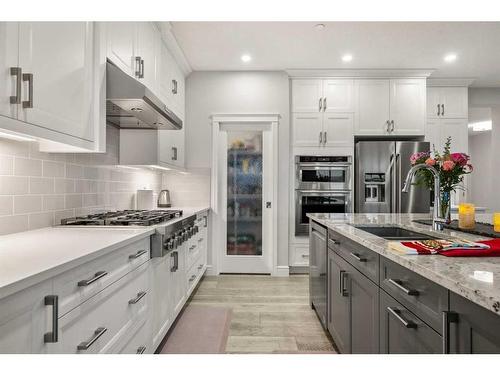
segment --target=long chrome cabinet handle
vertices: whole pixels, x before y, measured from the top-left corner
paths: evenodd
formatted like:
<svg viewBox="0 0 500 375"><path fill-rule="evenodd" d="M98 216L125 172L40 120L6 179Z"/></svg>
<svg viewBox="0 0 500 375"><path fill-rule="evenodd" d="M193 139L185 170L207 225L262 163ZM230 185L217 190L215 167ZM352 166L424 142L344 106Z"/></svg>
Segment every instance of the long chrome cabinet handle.
<svg viewBox="0 0 500 375"><path fill-rule="evenodd" d="M142 346L138 347L138 348L136 352L136 354L143 354L146 350L146 346Z"/></svg>
<svg viewBox="0 0 500 375"><path fill-rule="evenodd" d="M138 293L136 297L128 301L128 304L133 305L139 302L147 293L146 291L142 291Z"/></svg>
<svg viewBox="0 0 500 375"><path fill-rule="evenodd" d="M143 255L144 254L148 252L147 250L141 250L139 251L135 254L129 255L129 259L136 259Z"/></svg>
<svg viewBox="0 0 500 375"><path fill-rule="evenodd" d="M173 160L177 160L177 147L172 147L172 155L171 159Z"/></svg>
<svg viewBox="0 0 500 375"><path fill-rule="evenodd" d="M11 67L10 70L10 75L12 76L16 76L15 94L14 96L10 96L10 103L13 104L21 104L21 100L22 78L22 68L18 67Z"/></svg>
<svg viewBox="0 0 500 375"><path fill-rule="evenodd" d="M386 132L389 133L390 131L390 120L387 120L386 123Z"/></svg>
<svg viewBox="0 0 500 375"><path fill-rule="evenodd" d="M327 133L325 130L323 138L323 144L326 145L327 141Z"/></svg>
<svg viewBox="0 0 500 375"><path fill-rule="evenodd" d="M418 296L419 295L419 291L412 289L405 288L400 280L395 280L390 278L390 279L387 280L388 282L403 292L408 295L414 296Z"/></svg>
<svg viewBox="0 0 500 375"><path fill-rule="evenodd" d="M91 279L83 280L79 281L77 285L80 286L87 286L97 281L102 278L108 274L106 271L100 271L96 273L95 273L94 277L90 278Z"/></svg>
<svg viewBox="0 0 500 375"><path fill-rule="evenodd" d="M319 112L323 111L322 110L322 98L319 98Z"/></svg>
<svg viewBox="0 0 500 375"><path fill-rule="evenodd" d="M33 74L31 73L23 73L22 76L23 81L27 81L28 83L28 100L26 101L22 101L22 107L25 108L33 108L33 98L34 94L33 89Z"/></svg>
<svg viewBox="0 0 500 375"><path fill-rule="evenodd" d="M450 329L450 323L457 323L458 321L458 314L454 312L447 311L443 311L443 319L442 321L443 325L442 348L443 354L448 354L451 352L450 343L449 331Z"/></svg>
<svg viewBox="0 0 500 375"><path fill-rule="evenodd" d="M387 307L387 310L394 316L407 328L417 328L417 325L414 323L410 321L407 321L403 318L402 318L400 314L399 315L400 310L391 308L392 307Z"/></svg>
<svg viewBox="0 0 500 375"><path fill-rule="evenodd" d="M327 98L325 98L327 97L323 98L323 112L325 112L327 108Z"/></svg>
<svg viewBox="0 0 500 375"><path fill-rule="evenodd" d="M201 270L203 268L203 264L201 264L196 268L199 270Z"/></svg>
<svg viewBox="0 0 500 375"><path fill-rule="evenodd" d="M366 262L367 260L368 259L362 258L358 255L360 254L350 252L350 255L355 259L360 262Z"/></svg>
<svg viewBox="0 0 500 375"><path fill-rule="evenodd" d="M144 59L141 59L140 66L140 74L139 78L144 78L144 71L145 73L144 66Z"/></svg>
<svg viewBox="0 0 500 375"><path fill-rule="evenodd" d="M393 132L395 127L394 126L394 120L391 120L391 128L390 132L392 133Z"/></svg>
<svg viewBox="0 0 500 375"><path fill-rule="evenodd" d="M141 62L141 58L140 56L136 56L135 59L135 64L136 68L135 73L136 78L141 78L140 76Z"/></svg>
<svg viewBox="0 0 500 375"><path fill-rule="evenodd" d="M52 332L44 333L44 343L54 343L58 342L58 295L49 295L44 297L44 304L47 306L52 306Z"/></svg>
<svg viewBox="0 0 500 375"><path fill-rule="evenodd" d="M440 104L437 104L437 116L440 116Z"/></svg>
<svg viewBox="0 0 500 375"><path fill-rule="evenodd" d="M323 139L322 136L323 138L323 133L324 132L320 131L319 136L319 143L320 145L323 143Z"/></svg>
<svg viewBox="0 0 500 375"><path fill-rule="evenodd" d="M107 330L107 328L102 327L98 327L94 332L94 336L88 341L81 342L77 347L78 350L87 350L104 334Z"/></svg>
<svg viewBox="0 0 500 375"><path fill-rule="evenodd" d="M441 104L441 116L444 116L445 114L444 104Z"/></svg>
<svg viewBox="0 0 500 375"><path fill-rule="evenodd" d="M340 294L345 297L348 296L348 292L345 287L345 280L347 275L346 271L342 270L340 272Z"/></svg>

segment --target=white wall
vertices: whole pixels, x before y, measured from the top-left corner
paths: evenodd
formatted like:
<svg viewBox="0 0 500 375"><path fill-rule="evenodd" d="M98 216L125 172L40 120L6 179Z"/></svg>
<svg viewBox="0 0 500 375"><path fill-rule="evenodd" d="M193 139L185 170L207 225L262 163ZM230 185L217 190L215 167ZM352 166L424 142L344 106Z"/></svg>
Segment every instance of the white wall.
<svg viewBox="0 0 500 375"><path fill-rule="evenodd" d="M487 107L491 108L492 130L489 134L490 141L489 153L485 150L478 151L480 145L487 147L489 143L484 139L472 139L474 150L471 151L471 161L477 168L470 177L474 181L472 186L476 186L476 193L472 187L473 199L488 202L484 204L492 211L500 211L500 196L498 186L500 186L500 165L498 162L500 159L500 88L471 88L469 91L469 107L473 108L482 107ZM488 194L487 198L479 198L477 191L479 183L484 185L482 192ZM478 173L478 168L486 171ZM476 153L479 161L475 161ZM474 138L478 135L476 135L469 138Z"/></svg>
<svg viewBox="0 0 500 375"><path fill-rule="evenodd" d="M244 113L262 113L279 114L281 118L278 128L279 144L279 171L277 171L278 187L278 265L288 266L288 239L289 163L290 153L289 130L290 126L289 115L289 80L286 72L194 72L187 78L186 87L186 145L187 149L186 162L188 168L210 168L211 162L211 115L225 113L239 114Z"/></svg>
<svg viewBox="0 0 500 375"><path fill-rule="evenodd" d="M481 133L469 136L469 151L473 165L476 166L470 180L470 185L469 200L478 206L491 207L494 205L492 192L492 178L491 174L492 162L492 143L491 132L481 132Z"/></svg>

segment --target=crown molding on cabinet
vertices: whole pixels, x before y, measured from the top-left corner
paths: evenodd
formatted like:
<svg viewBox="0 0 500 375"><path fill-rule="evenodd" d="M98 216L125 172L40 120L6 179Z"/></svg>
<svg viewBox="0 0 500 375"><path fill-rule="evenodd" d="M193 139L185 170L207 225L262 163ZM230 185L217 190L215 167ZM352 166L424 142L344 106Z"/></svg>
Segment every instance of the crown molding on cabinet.
<svg viewBox="0 0 500 375"><path fill-rule="evenodd" d="M324 78L333 77L356 78L427 78L436 70L432 69L288 69L284 71L292 78Z"/></svg>
<svg viewBox="0 0 500 375"><path fill-rule="evenodd" d="M157 25L161 33L162 39L174 57L185 76L188 76L193 70L177 41L172 31L172 26L170 22L157 22Z"/></svg>
<svg viewBox="0 0 500 375"><path fill-rule="evenodd" d="M427 79L427 86L430 87L434 86L437 87L467 87L471 85L475 80L475 78L431 78Z"/></svg>
<svg viewBox="0 0 500 375"><path fill-rule="evenodd" d="M237 122L243 122L241 121L250 122L279 122L281 115L273 113L266 114L246 113L238 114L224 113L219 114L214 114L210 116L212 123Z"/></svg>

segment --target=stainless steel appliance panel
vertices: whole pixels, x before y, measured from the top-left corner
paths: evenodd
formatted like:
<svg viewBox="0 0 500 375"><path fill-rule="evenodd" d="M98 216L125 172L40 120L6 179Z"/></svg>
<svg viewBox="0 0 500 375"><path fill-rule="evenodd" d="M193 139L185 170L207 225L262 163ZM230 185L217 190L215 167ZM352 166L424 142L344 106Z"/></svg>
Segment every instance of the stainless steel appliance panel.
<svg viewBox="0 0 500 375"><path fill-rule="evenodd" d="M430 207L430 193L428 189L418 186L413 186L408 193L402 194L404 180L408 172L411 167L410 160L411 155L417 152L428 152L430 149L430 144L427 142L410 142L402 141L395 143L395 187L397 195L396 200L396 212L403 213L429 213Z"/></svg>

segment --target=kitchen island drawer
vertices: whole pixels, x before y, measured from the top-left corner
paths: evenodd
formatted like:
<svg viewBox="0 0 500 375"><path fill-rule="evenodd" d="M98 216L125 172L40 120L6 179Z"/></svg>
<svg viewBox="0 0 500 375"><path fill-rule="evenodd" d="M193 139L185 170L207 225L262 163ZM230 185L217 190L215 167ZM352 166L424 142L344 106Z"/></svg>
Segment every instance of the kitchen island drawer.
<svg viewBox="0 0 500 375"><path fill-rule="evenodd" d="M375 283L378 284L379 278L379 255L375 252L367 248L362 246L330 229L328 231L328 247L333 250L363 274L369 278Z"/></svg>
<svg viewBox="0 0 500 375"><path fill-rule="evenodd" d="M382 290L380 293L380 350L382 354L437 354L442 353L442 336L427 325L405 307Z"/></svg>
<svg viewBox="0 0 500 375"><path fill-rule="evenodd" d="M146 318L146 319L141 320L138 325L138 327L134 330L132 335L128 335L122 339L124 342L122 347L118 351L119 354L150 354L155 352L152 349L152 343L150 339L151 335L150 324L149 326L150 320Z"/></svg>
<svg viewBox="0 0 500 375"><path fill-rule="evenodd" d="M55 346L56 353L106 353L113 352L126 332L135 326L137 322L146 317L149 311L149 276L148 272L149 262L147 262L103 290L59 319L59 341Z"/></svg>
<svg viewBox="0 0 500 375"><path fill-rule="evenodd" d="M442 317L443 311L448 311L448 291L444 287L440 286L429 280L386 258L381 257L380 262L380 285L382 289L406 307L440 334L442 334Z"/></svg>
<svg viewBox="0 0 500 375"><path fill-rule="evenodd" d="M74 268L58 276L54 280L54 294L59 295L59 317L61 317L79 305L98 293L111 284L150 259L150 238L147 237L123 247L80 266Z"/></svg>

